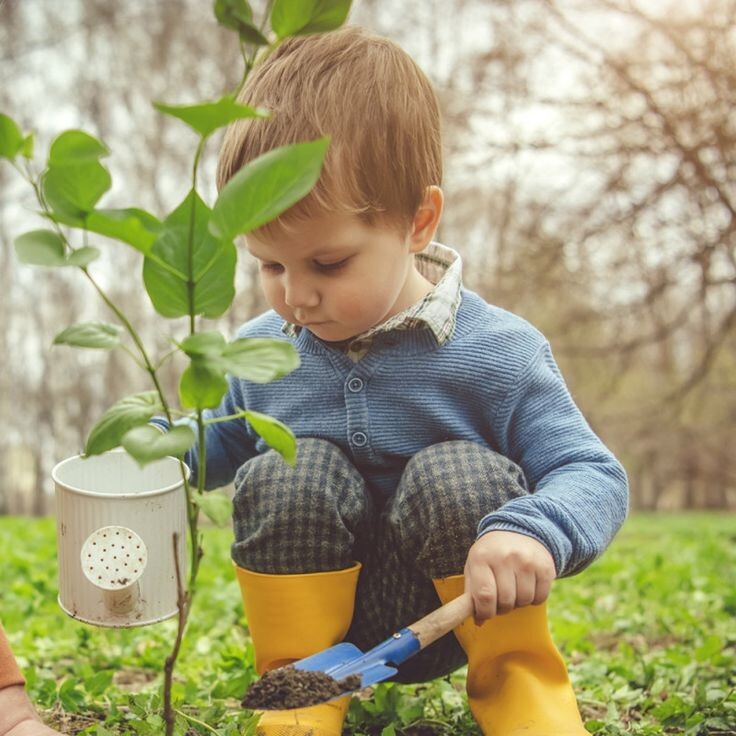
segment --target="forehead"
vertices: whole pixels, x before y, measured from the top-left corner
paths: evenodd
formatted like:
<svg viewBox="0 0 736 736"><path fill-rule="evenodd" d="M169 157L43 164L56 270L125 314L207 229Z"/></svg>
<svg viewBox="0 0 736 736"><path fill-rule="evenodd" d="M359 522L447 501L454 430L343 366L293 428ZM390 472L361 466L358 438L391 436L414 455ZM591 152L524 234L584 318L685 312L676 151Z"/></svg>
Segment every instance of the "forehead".
<svg viewBox="0 0 736 736"><path fill-rule="evenodd" d="M357 247L367 240L375 237L382 228L365 223L356 214L338 213L326 213L321 215L285 224L281 227L273 228L269 232L255 231L243 235L249 251L257 256L284 250L312 255L316 253Z"/></svg>

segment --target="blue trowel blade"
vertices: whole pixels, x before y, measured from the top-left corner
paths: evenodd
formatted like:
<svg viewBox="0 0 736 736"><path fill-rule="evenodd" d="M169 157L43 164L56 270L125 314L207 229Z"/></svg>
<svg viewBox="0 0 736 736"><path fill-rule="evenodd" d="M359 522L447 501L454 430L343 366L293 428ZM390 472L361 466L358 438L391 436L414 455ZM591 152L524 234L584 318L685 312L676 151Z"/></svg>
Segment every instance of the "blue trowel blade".
<svg viewBox="0 0 736 736"><path fill-rule="evenodd" d="M322 671L329 674L331 670L349 662L363 657L363 652L359 648L352 644L344 642L329 648L309 657L300 660L294 663L294 668L309 671Z"/></svg>
<svg viewBox="0 0 736 736"><path fill-rule="evenodd" d="M354 673L361 675L361 688L365 688L395 676L398 670L391 666L378 663L367 667L362 667L358 673L348 664L329 673L335 680L340 680Z"/></svg>
<svg viewBox="0 0 736 736"><path fill-rule="evenodd" d="M422 649L419 640L412 630L404 628L380 644L365 652L350 643L342 643L294 663L294 668L310 671L321 671L338 681L352 675L356 674L361 676L361 687L366 687L391 677L397 673L397 666Z"/></svg>

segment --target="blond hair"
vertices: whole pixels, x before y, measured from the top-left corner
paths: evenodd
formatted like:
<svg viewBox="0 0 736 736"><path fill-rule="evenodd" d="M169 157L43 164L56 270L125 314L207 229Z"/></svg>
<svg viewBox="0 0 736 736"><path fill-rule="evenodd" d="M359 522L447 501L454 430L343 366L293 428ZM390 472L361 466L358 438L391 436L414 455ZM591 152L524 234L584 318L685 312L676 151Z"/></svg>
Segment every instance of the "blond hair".
<svg viewBox="0 0 736 736"><path fill-rule="evenodd" d="M274 147L330 135L331 140L319 181L309 194L275 221L258 229L271 236L280 228L289 229L297 222L330 212L351 213L372 224L379 222L408 228L423 199L427 186L441 184L442 162L439 105L430 81L406 52L395 43L352 25L330 33L289 38L253 70L238 98L239 102L270 109L271 119L240 119L229 126L219 155L216 184L220 190L242 166Z"/></svg>

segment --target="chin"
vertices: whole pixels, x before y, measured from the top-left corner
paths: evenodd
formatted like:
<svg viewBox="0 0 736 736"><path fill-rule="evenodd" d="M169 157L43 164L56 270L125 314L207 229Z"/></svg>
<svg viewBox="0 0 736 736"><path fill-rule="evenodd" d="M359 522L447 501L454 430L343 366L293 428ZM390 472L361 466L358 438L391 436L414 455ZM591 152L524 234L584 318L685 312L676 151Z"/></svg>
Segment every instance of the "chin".
<svg viewBox="0 0 736 736"><path fill-rule="evenodd" d="M331 323L308 326L307 329L320 339L329 342L340 342L348 339L357 333L339 325Z"/></svg>

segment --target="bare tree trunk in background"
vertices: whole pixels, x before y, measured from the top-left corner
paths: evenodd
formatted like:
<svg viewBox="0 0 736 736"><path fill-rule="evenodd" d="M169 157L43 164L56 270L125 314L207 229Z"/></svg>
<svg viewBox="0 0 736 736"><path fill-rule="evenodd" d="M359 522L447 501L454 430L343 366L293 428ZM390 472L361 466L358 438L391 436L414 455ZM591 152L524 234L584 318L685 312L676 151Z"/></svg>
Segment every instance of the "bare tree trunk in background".
<svg viewBox="0 0 736 736"><path fill-rule="evenodd" d="M5 458L5 462L0 461L0 515L5 514L10 511L6 494L10 489L14 481L10 474L8 463L9 456L12 445L11 433L4 431L0 434L0 458ZM4 316L13 312L11 283L12 279L11 253L9 248L2 246L0 250L0 292ZM0 370L0 417L9 416L11 409L11 398L13 394L13 385L12 374L8 369ZM7 365L11 350L8 333L10 326L10 320L6 316L0 320L0 354ZM10 240L7 235L4 220L0 209L0 243L6 243ZM8 175L4 168L0 168L0 191L8 191L7 181Z"/></svg>
<svg viewBox="0 0 736 736"><path fill-rule="evenodd" d="M464 60L480 80L496 81L498 88L488 111L466 115L476 132L489 131L486 141L472 135L460 138L480 152L466 172L465 213L485 212L492 237L465 262L476 269L471 283L490 299L525 315L547 333L583 410L638 478L647 507L673 503L675 485L687 489L681 502L696 508L710 504L712 484L726 488L716 496L733 505L734 482L723 465L708 464L712 444L726 444L736 413L736 122L732 113L736 104L734 28L735 0L710 0L691 12L681 4L651 6L626 0L570 3L542 0L494 7L506 19L508 54L489 32L489 51ZM513 51L521 51L505 86L487 59L515 59ZM566 84L556 84L555 69L568 71ZM500 112L520 124L515 132L506 124ZM557 67L545 60L550 50L557 56ZM534 125L534 115L551 122ZM614 38L611 27L626 29Z"/></svg>

